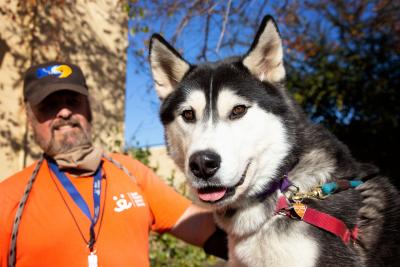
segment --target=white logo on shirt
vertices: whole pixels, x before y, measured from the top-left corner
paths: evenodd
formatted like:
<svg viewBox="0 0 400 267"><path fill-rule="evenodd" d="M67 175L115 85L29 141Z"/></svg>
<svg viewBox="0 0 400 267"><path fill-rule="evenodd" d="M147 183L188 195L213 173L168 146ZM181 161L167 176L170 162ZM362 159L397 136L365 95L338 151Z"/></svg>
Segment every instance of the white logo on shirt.
<svg viewBox="0 0 400 267"><path fill-rule="evenodd" d="M116 201L116 206L118 206L114 208L114 211L119 212L121 212L130 208L133 206L138 207L144 207L145 203L142 196L136 192L130 192L126 194L130 200L126 199L124 194L120 194L120 196L113 196L113 200Z"/></svg>

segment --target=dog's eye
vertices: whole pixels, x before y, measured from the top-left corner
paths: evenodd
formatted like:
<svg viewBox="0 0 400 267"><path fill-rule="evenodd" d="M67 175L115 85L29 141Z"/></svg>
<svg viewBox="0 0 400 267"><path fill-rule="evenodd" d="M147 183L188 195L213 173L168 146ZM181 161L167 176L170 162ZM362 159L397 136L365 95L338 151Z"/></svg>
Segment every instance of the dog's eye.
<svg viewBox="0 0 400 267"><path fill-rule="evenodd" d="M184 120L184 121L189 122L194 122L196 118L195 119L195 114L194 110L190 110L192 109L188 110L184 110L181 115Z"/></svg>
<svg viewBox="0 0 400 267"><path fill-rule="evenodd" d="M229 114L229 119L231 119L231 120L240 118L246 114L247 110L249 108L244 105L236 105L232 110L230 116Z"/></svg>

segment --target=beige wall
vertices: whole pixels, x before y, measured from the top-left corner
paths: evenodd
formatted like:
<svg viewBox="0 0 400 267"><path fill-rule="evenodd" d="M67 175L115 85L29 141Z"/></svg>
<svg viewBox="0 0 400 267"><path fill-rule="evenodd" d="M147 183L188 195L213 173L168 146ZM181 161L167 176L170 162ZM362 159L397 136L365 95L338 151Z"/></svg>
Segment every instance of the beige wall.
<svg viewBox="0 0 400 267"><path fill-rule="evenodd" d="M0 142L0 180L21 169L39 155L40 151L33 143L30 131L26 126L26 120L22 103L22 79L24 71L32 64L40 63L46 60L66 60L79 65L85 73L92 99L92 107L94 115L94 134L95 142L110 151L118 151L122 149L124 142L124 111L125 89L126 51L127 44L127 15L122 9L123 1L113 0L92 1L86 0L66 1L14 1L0 0ZM43 2L47 4L37 4Z"/></svg>
<svg viewBox="0 0 400 267"><path fill-rule="evenodd" d="M172 180L170 178L172 177L174 187L178 189L182 193L189 194L188 190L189 190L186 184L184 175L175 164L171 158L167 155L167 151L165 146L159 146L155 147L148 148L151 154L149 160L150 161L149 165L154 168L156 168L156 173L161 177L168 181Z"/></svg>

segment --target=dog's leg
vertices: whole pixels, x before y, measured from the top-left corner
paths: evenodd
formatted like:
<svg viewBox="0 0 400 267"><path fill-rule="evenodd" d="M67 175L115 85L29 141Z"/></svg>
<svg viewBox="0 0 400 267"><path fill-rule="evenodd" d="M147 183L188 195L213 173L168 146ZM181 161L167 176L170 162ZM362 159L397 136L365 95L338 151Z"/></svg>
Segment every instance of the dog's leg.
<svg viewBox="0 0 400 267"><path fill-rule="evenodd" d="M377 177L367 181L357 188L362 197L362 205L358 213L358 219L359 233L356 245L356 248L363 259L366 266L389 266L400 259L400 250L398 244L400 241L400 234L398 230L400 222L400 206L399 193L390 183L386 177ZM378 263L376 260L381 259Z"/></svg>

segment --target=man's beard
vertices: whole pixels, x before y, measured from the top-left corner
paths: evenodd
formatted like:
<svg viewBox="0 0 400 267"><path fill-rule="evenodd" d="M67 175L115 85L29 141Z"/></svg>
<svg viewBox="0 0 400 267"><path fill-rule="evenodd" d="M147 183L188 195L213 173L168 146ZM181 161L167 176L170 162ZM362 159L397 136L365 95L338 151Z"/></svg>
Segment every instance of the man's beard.
<svg viewBox="0 0 400 267"><path fill-rule="evenodd" d="M71 118L67 120L63 119L59 119L51 125L51 137L50 141L46 144L44 140L42 140L34 131L34 138L36 142L43 150L47 155L51 156L55 156L61 154L67 153L71 151L75 150L80 147L86 147L92 145L90 126L84 128L78 120L74 118ZM55 131L61 127L67 125L75 128L74 130L63 133L61 137L55 138Z"/></svg>

